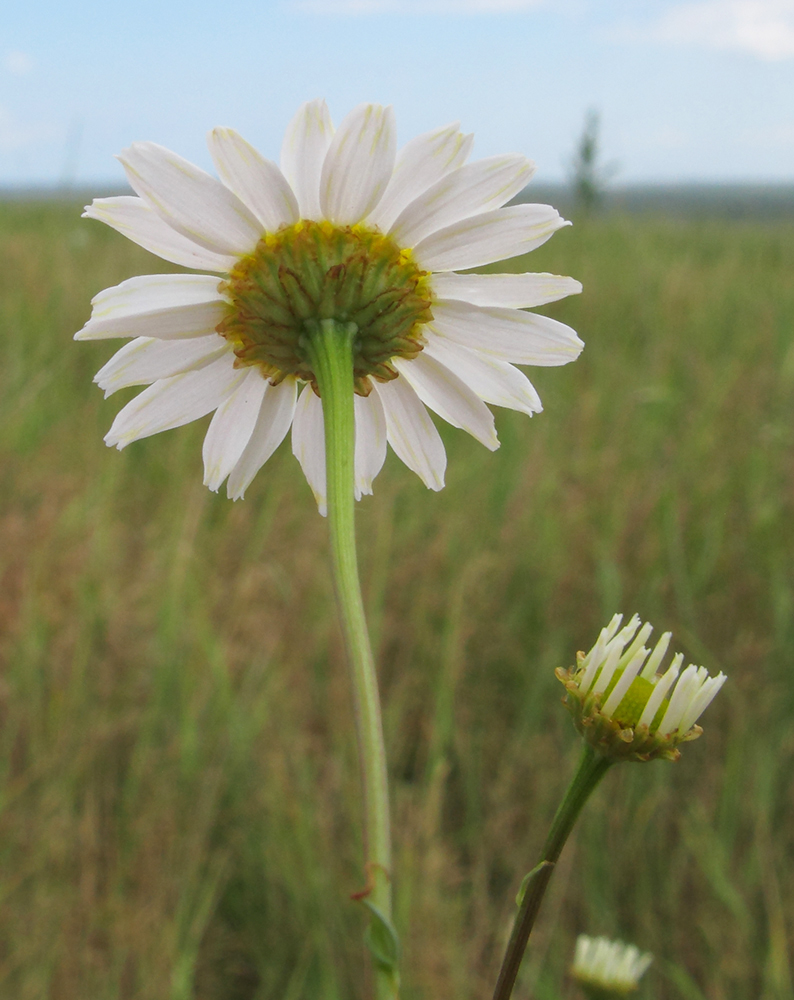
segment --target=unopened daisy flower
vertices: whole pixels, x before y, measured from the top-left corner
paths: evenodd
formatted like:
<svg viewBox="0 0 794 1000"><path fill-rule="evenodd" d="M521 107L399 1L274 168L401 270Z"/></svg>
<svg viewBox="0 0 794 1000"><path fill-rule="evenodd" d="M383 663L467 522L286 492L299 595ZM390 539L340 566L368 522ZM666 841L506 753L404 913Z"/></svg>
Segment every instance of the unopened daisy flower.
<svg viewBox="0 0 794 1000"><path fill-rule="evenodd" d="M661 667L673 634L665 632L652 650L644 645L653 631L649 623L642 624L636 615L622 628L622 615L616 615L601 632L596 643L588 653L578 652L576 666L567 670L559 669L555 672L566 688L565 703L573 716L576 727L594 749L610 759L646 760L658 757L675 760L680 756L677 744L700 737L702 730L697 721L727 679L723 673L711 678L706 669L690 664L681 672L684 656L678 652L666 668Z"/></svg>
<svg viewBox="0 0 794 1000"><path fill-rule="evenodd" d="M648 953L642 953L636 946L610 940L605 937L591 938L586 935L580 935L577 940L571 974L592 1000L609 1000L626 996L636 990L640 979L652 962L654 957Z"/></svg>
<svg viewBox="0 0 794 1000"><path fill-rule="evenodd" d="M388 445L434 491L443 487L446 455L427 408L492 449L499 447L489 403L533 414L542 408L536 390L517 365L562 365L577 357L583 345L572 328L526 310L582 290L574 279L548 274L462 274L458 272L519 255L539 246L566 222L548 205L503 206L530 180L534 166L522 155L498 156L466 164L472 141L453 124L414 138L397 153L392 109L370 104L358 106L334 130L325 101L304 103L287 129L279 165L263 157L231 128L217 128L209 134L209 146L219 180L154 142L134 143L118 157L137 196L97 199L84 211L167 261L209 274L150 275L132 278L95 296L91 318L75 339L134 338L101 369L95 379L107 395L127 386L149 385L121 410L104 440L119 447L214 412L203 446L206 486L215 491L226 481L228 497L239 498L291 428L293 450L323 511L326 493L322 403L309 342L320 324L333 320L353 338L355 406L355 494L370 493Z"/></svg>

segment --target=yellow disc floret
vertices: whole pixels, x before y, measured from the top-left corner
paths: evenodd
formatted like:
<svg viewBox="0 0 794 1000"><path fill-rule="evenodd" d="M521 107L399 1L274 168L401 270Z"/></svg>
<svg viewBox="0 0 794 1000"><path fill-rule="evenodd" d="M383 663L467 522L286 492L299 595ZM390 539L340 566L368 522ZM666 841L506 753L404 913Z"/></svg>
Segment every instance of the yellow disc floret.
<svg viewBox="0 0 794 1000"><path fill-rule="evenodd" d="M257 366L274 385L291 375L311 383L317 392L317 382L306 349L308 336L319 320L332 319L358 327L354 343L354 376L356 393L367 396L371 389L371 378L387 382L398 374L391 364L393 357L412 359L423 349L422 327L432 319L429 274L416 266L409 250L399 248L388 236L362 226L336 226L328 222L303 221L262 237L253 252L239 260L221 287L229 305L228 313L216 330L233 345L237 366Z"/></svg>

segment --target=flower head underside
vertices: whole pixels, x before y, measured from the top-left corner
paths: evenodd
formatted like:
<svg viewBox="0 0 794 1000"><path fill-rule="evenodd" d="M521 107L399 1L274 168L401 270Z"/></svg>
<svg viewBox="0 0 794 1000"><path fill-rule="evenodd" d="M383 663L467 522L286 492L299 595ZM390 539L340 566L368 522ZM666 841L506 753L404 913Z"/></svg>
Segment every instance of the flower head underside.
<svg viewBox="0 0 794 1000"><path fill-rule="evenodd" d="M492 449L499 447L489 403L533 414L542 408L536 391L518 365L560 365L576 358L583 345L572 329L557 321L526 310L582 290L574 279L550 274L463 274L458 272L522 254L545 242L565 221L549 205L505 205L528 181L534 168L522 155L509 155L466 163L472 142L454 124L417 137L397 152L392 109L361 104L335 130L323 100L302 105L286 132L279 165L266 159L230 128L214 129L208 140L218 179L154 143L135 143L118 157L137 196L97 199L85 211L167 261L204 273L140 276L103 291L94 298L92 315L76 339L133 338L95 376L107 395L128 386L148 386L120 411L105 440L121 449L133 441L214 413L204 444L205 484L216 491L226 479L228 496L240 498L259 469L291 429L293 447L322 511L326 499L322 407L305 340L325 318L355 325L354 358L356 441L356 495L370 493L388 446L433 490L444 486L445 450L427 409Z"/></svg>

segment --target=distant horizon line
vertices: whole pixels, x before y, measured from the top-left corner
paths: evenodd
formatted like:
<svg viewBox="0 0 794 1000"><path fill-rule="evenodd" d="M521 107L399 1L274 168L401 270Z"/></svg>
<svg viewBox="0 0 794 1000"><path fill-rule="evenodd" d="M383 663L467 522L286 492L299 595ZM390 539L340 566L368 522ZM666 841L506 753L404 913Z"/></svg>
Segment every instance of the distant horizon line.
<svg viewBox="0 0 794 1000"><path fill-rule="evenodd" d="M603 194L608 197L617 194L645 190L684 190L689 189L734 190L738 192L794 190L794 178L789 180L751 179L728 180L716 179L649 180L627 181L623 183L611 183L603 187ZM38 182L30 184L0 181L0 199L7 196L65 194L77 196L87 195L95 197L117 196L134 194L131 188L122 184L98 181L94 182L88 181L75 183L47 182ZM568 179L533 180L513 200L526 200L523 196L532 194L533 190L542 189L570 190L574 183Z"/></svg>

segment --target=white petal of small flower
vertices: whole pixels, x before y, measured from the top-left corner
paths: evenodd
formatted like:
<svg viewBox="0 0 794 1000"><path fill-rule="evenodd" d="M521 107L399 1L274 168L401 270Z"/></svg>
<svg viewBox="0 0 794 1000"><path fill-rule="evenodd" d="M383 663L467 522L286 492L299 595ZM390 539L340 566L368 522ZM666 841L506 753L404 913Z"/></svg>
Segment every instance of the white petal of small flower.
<svg viewBox="0 0 794 1000"><path fill-rule="evenodd" d="M647 680L652 680L655 676L659 666L668 649L672 636L672 632L664 632L657 643L642 672L641 676Z"/></svg>
<svg viewBox="0 0 794 1000"><path fill-rule="evenodd" d="M95 199L84 211L82 217L103 222L148 251L168 261L184 267L219 272L225 272L235 265L236 257L211 251L187 238L172 228L138 196L118 196Z"/></svg>
<svg viewBox="0 0 794 1000"><path fill-rule="evenodd" d="M213 491L217 490L236 465L249 441L255 427L268 383L262 377L257 369L249 368L240 384L216 410L204 440L202 452L205 470L204 485Z"/></svg>
<svg viewBox="0 0 794 1000"><path fill-rule="evenodd" d="M632 661L638 650L642 647L653 631L653 627L649 623L645 623L639 630L629 646L622 655L618 665L618 669L624 669L628 663ZM644 657L649 654L651 650L645 650Z"/></svg>
<svg viewBox="0 0 794 1000"><path fill-rule="evenodd" d="M120 411L104 440L110 446L114 445L120 450L133 441L185 424L205 415L218 407L244 378L246 373L233 368L234 357L230 352L204 368L157 381L137 396Z"/></svg>
<svg viewBox="0 0 794 1000"><path fill-rule="evenodd" d="M722 672L715 677L699 675L700 686L691 699L679 723L679 732L686 733L693 727L703 712L708 706L721 688L727 678ZM704 667L700 669L705 673Z"/></svg>
<svg viewBox="0 0 794 1000"><path fill-rule="evenodd" d="M571 328L551 318L517 310L474 306L453 300L439 300L433 303L434 319L430 325L431 330L462 345L499 359L513 363L543 366L554 366L566 364L578 356L584 345Z"/></svg>
<svg viewBox="0 0 794 1000"><path fill-rule="evenodd" d="M155 381L205 366L232 349L225 339L214 333L205 337L195 338L185 341L166 341L145 337L137 338L120 349L95 376L94 380L104 392L106 398L122 388L139 385L147 385Z"/></svg>
<svg viewBox="0 0 794 1000"><path fill-rule="evenodd" d="M217 253L239 255L252 251L262 234L261 224L239 199L219 181L170 150L151 142L138 142L125 149L118 157L133 188L171 227L199 245Z"/></svg>
<svg viewBox="0 0 794 1000"><path fill-rule="evenodd" d="M619 631L623 618L623 613L616 613L610 621L610 622L602 631L605 643L610 642Z"/></svg>
<svg viewBox="0 0 794 1000"><path fill-rule="evenodd" d="M263 157L232 128L216 128L208 135L208 145L220 179L256 217L266 231L276 231L280 226L296 223L300 217L297 200L289 184L277 165Z"/></svg>
<svg viewBox="0 0 794 1000"><path fill-rule="evenodd" d="M598 669L599 669L606 654L608 644L615 635L620 627L623 618L623 614L615 614L608 625L601 629L596 643L584 657L581 664L585 671L579 682L579 687L582 693L587 693Z"/></svg>
<svg viewBox="0 0 794 1000"><path fill-rule="evenodd" d="M621 650L625 649L626 644L631 642L636 634L641 625L641 618L635 613L627 624L610 640L608 648L614 645L619 645Z"/></svg>
<svg viewBox="0 0 794 1000"><path fill-rule="evenodd" d="M323 164L334 134L334 129L326 102L321 99L303 103L287 128L281 150L281 169L297 198L302 218L310 220L322 219L319 194Z"/></svg>
<svg viewBox="0 0 794 1000"><path fill-rule="evenodd" d="M393 170L396 151L396 131L392 107L362 104L353 110L341 123L331 142L323 166L320 189L320 202L324 217L339 225L357 224L374 209L385 191Z"/></svg>
<svg viewBox="0 0 794 1000"><path fill-rule="evenodd" d="M444 176L406 207L390 228L389 233L400 245L414 246L430 235L465 219L500 208L527 184L535 167L524 157L517 154L489 158L466 165Z"/></svg>
<svg viewBox="0 0 794 1000"><path fill-rule="evenodd" d="M387 445L386 420L378 393L371 392L368 397L354 396L355 418L355 482L356 500L363 495L372 493L372 482L380 471L385 460Z"/></svg>
<svg viewBox="0 0 794 1000"><path fill-rule="evenodd" d="M374 384L373 391L377 392L382 404L386 420L388 442L401 460L420 477L427 487L437 491L443 488L446 465L446 455L443 443L426 409L412 388L405 380L399 378L390 382Z"/></svg>
<svg viewBox="0 0 794 1000"><path fill-rule="evenodd" d="M327 500L323 414L321 401L308 384L303 390L298 400L294 415L292 429L292 451L299 462L317 503L320 514L325 517L327 513Z"/></svg>
<svg viewBox="0 0 794 1000"><path fill-rule="evenodd" d="M455 374L435 358L426 355L424 351L413 360L393 359L393 365L410 384L423 403L453 426L464 429L492 451L500 446L495 430L493 414L477 395Z"/></svg>
<svg viewBox="0 0 794 1000"><path fill-rule="evenodd" d="M525 374L509 363L460 345L447 338L436 335L430 332L423 353L439 361L456 374L478 396L487 403L517 410L531 415L542 411L542 405L538 394Z"/></svg>
<svg viewBox="0 0 794 1000"><path fill-rule="evenodd" d="M414 257L421 268L430 271L447 271L468 269L524 254L543 244L560 228L572 224L565 220L550 206L525 204L494 210L460 221L428 236L413 248Z"/></svg>
<svg viewBox="0 0 794 1000"><path fill-rule="evenodd" d="M666 711L659 725L659 732L666 735L677 731L681 720L692 696L698 688L698 669L694 664L690 664L682 673L673 691Z"/></svg>
<svg viewBox="0 0 794 1000"><path fill-rule="evenodd" d="M463 135L459 130L459 122L419 135L409 142L398 152L394 170L383 197L368 217L368 222L386 232L403 209L444 176L464 164L471 149L474 135Z"/></svg>
<svg viewBox="0 0 794 1000"><path fill-rule="evenodd" d="M615 672L621 653L623 647L619 644L615 644L610 650L607 646L607 657L593 685L592 690L594 694L600 694L604 692L613 676Z"/></svg>
<svg viewBox="0 0 794 1000"><path fill-rule="evenodd" d="M579 294L582 289L581 283L569 277L543 273L468 274L444 273L433 276L433 289L440 299L454 299L485 307L522 308L534 307L558 300L572 294Z"/></svg>
<svg viewBox="0 0 794 1000"><path fill-rule="evenodd" d="M229 476L227 491L228 499L241 499L256 474L270 457L285 437L292 423L296 405L297 393L297 381L293 378L288 378L274 387L265 381L265 391L256 423L248 443L236 465Z"/></svg>
<svg viewBox="0 0 794 1000"><path fill-rule="evenodd" d="M603 715L612 716L640 671L644 662L650 651L643 647L636 651L623 670L613 689L602 708Z"/></svg>
<svg viewBox="0 0 794 1000"><path fill-rule="evenodd" d="M683 658L683 654L677 654L667 671L656 681L654 688L638 721L638 727L652 724L657 712L668 692L678 676Z"/></svg>

